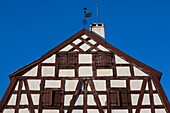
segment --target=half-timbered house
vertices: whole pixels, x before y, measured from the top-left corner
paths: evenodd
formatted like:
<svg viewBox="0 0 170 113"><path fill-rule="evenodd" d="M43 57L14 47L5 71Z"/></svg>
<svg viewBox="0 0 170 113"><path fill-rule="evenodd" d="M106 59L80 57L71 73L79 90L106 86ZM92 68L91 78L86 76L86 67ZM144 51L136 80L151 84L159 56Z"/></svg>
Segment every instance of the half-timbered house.
<svg viewBox="0 0 170 113"><path fill-rule="evenodd" d="M170 105L168 100L160 83L161 76L161 72L160 72L145 64L133 58L105 41L104 36L105 36L104 29L104 24L91 24L91 30L83 29L54 48L37 60L22 68L10 75L10 83L0 103L0 113L170 113Z"/></svg>

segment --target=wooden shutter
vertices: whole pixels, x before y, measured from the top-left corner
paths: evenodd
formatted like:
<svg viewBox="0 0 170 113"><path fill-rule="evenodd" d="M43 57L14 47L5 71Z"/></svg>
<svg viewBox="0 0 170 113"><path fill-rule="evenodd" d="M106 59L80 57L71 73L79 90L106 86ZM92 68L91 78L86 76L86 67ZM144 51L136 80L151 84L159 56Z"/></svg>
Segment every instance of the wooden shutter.
<svg viewBox="0 0 170 113"><path fill-rule="evenodd" d="M126 90L121 90L120 93L120 98L121 106L128 106L129 104L128 95L128 91Z"/></svg>
<svg viewBox="0 0 170 113"><path fill-rule="evenodd" d="M95 58L94 57L95 61L96 66L112 66L113 62L114 63L113 59L112 54L108 53L99 53L94 56Z"/></svg>
<svg viewBox="0 0 170 113"><path fill-rule="evenodd" d="M111 106L118 106L119 102L118 93L116 90L111 89L110 92L110 102Z"/></svg>
<svg viewBox="0 0 170 113"><path fill-rule="evenodd" d="M57 57L58 65L61 66L66 66L67 64L67 54L58 54Z"/></svg>
<svg viewBox="0 0 170 113"><path fill-rule="evenodd" d="M68 54L68 66L75 66L76 65L78 61L77 62L78 55L74 53L72 54Z"/></svg>
<svg viewBox="0 0 170 113"><path fill-rule="evenodd" d="M53 90L53 106L58 106L58 108L61 104L61 98L63 93L61 89L55 89L57 90Z"/></svg>
<svg viewBox="0 0 170 113"><path fill-rule="evenodd" d="M59 53L61 54L57 54L57 58L58 64L60 68L69 68L71 66L75 66L78 62L77 58L78 60L77 55L78 57L77 53L68 53L70 54L64 53Z"/></svg>
<svg viewBox="0 0 170 113"><path fill-rule="evenodd" d="M42 103L44 105L52 105L52 90L50 89L44 89L44 91L42 93L42 98L43 96Z"/></svg>
<svg viewBox="0 0 170 113"><path fill-rule="evenodd" d="M114 89L110 89L110 102L111 106L114 106L125 107L129 105L128 92L128 90L124 89L116 89L112 88Z"/></svg>

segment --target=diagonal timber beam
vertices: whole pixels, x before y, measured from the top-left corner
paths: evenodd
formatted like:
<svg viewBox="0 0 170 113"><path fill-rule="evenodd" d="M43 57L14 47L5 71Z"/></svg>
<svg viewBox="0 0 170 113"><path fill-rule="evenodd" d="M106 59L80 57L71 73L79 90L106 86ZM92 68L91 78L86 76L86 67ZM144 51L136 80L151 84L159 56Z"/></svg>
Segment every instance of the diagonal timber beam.
<svg viewBox="0 0 170 113"><path fill-rule="evenodd" d="M27 80L24 80L25 87L27 95L28 100L31 113L35 113L34 109L34 105L32 100L29 88Z"/></svg>
<svg viewBox="0 0 170 113"><path fill-rule="evenodd" d="M77 85L76 90L74 94L72 99L71 99L69 108L67 112L68 113L72 113L72 111L77 100L82 89L83 83L84 81L83 80L79 80L78 84Z"/></svg>
<svg viewBox="0 0 170 113"><path fill-rule="evenodd" d="M149 80L144 79L142 85L141 91L137 105L136 112L134 113L140 113L141 105L142 105L142 101L143 99L146 86L146 83L148 82L145 82Z"/></svg>
<svg viewBox="0 0 170 113"><path fill-rule="evenodd" d="M98 96L98 93L96 92L94 84L92 80L89 80L88 82L91 88L93 96L94 96L94 99L99 109L99 113L104 113L101 103Z"/></svg>

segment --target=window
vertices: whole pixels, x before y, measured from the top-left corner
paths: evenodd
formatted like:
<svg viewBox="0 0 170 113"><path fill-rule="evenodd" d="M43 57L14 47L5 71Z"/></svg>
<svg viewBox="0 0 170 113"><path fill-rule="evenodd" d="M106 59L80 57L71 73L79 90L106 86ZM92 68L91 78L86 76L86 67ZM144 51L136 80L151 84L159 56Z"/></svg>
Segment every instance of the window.
<svg viewBox="0 0 170 113"><path fill-rule="evenodd" d="M99 53L94 55L94 59L96 66L112 66L114 62L113 58L113 54L107 53Z"/></svg>
<svg viewBox="0 0 170 113"><path fill-rule="evenodd" d="M57 54L57 60L59 67L64 67L71 66L75 66L77 64L78 60L78 55L74 53L66 54L68 53L59 53L61 54Z"/></svg>
<svg viewBox="0 0 170 113"><path fill-rule="evenodd" d="M124 88L120 89L112 88L110 90L110 102L111 106L125 107L129 105L128 92L128 90Z"/></svg>
<svg viewBox="0 0 170 113"><path fill-rule="evenodd" d="M60 106L62 102L61 101L61 97L63 93L64 92L60 89L55 89L48 88L44 89L44 90L42 94L44 95L42 95L43 97L43 101L42 102L44 106L55 106L59 107Z"/></svg>

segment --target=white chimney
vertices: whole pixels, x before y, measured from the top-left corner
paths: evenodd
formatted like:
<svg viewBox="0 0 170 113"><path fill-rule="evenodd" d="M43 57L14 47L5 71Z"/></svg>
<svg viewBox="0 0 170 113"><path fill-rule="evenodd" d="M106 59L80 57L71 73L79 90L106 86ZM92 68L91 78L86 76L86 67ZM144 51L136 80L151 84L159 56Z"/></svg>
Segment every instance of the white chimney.
<svg viewBox="0 0 170 113"><path fill-rule="evenodd" d="M90 25L90 31L94 33L103 38L105 38L105 34L104 25L103 23L93 23L91 24Z"/></svg>

